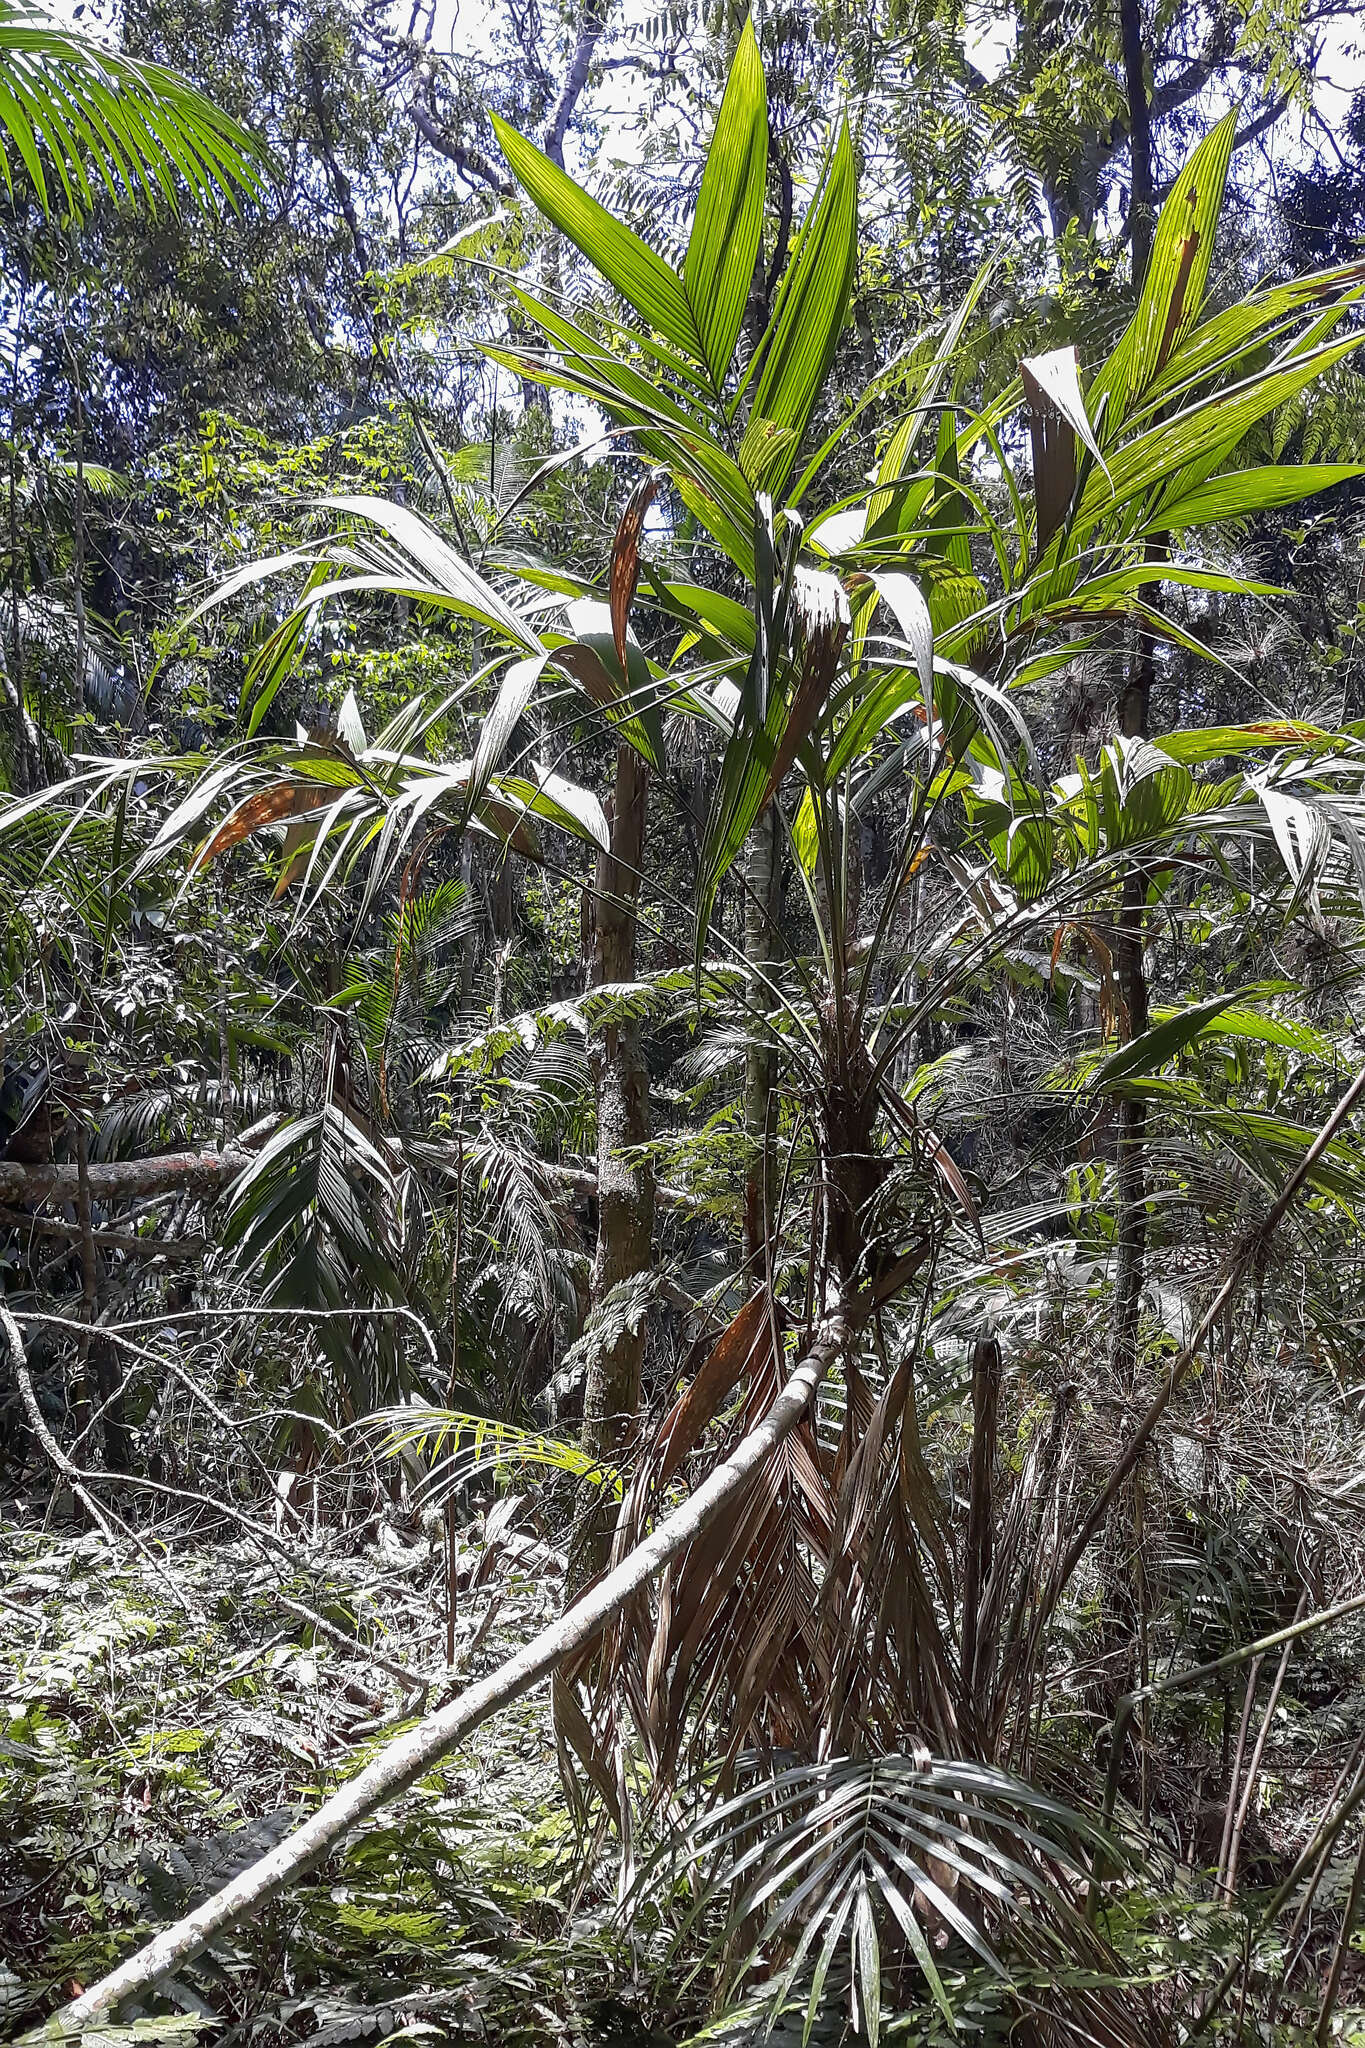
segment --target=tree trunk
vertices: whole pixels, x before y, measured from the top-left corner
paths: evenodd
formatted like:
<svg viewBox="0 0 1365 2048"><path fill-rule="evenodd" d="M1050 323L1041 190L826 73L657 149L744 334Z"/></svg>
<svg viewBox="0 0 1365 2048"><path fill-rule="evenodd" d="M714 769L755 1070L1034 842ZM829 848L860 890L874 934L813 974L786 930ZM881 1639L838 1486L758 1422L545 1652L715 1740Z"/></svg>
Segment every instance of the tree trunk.
<svg viewBox="0 0 1365 2048"><path fill-rule="evenodd" d="M1131 1387L1135 1371L1146 1240L1145 1101L1126 1095L1119 1104L1117 1167L1117 1234L1111 1362L1122 1385ZM1121 0L1121 24L1128 103L1132 172L1131 225L1134 293L1140 298L1150 260L1154 219L1150 114L1145 82L1140 0ZM1145 912L1149 875L1141 863L1125 877L1116 938L1115 959L1119 992L1126 1015L1127 1037L1136 1038L1148 1028L1148 993L1144 962ZM1145 737L1149 726L1151 692L1155 671L1155 644L1152 635L1139 628L1134 634L1119 715L1121 733L1130 738ZM1156 542L1148 544L1148 559L1159 552Z"/></svg>
<svg viewBox="0 0 1365 2048"><path fill-rule="evenodd" d="M591 1045L590 1062L596 1094L598 1143L598 1232L593 1278L593 1302L597 1307L611 1290L650 1268L652 1247L653 1172L640 1150L649 1137L649 1075L642 1055L640 1026L632 1021L605 1027ZM611 852L599 855L592 985L631 981L636 971L637 904L646 829L647 765L631 747L618 747L615 794L611 814ZM584 1397L583 1444L594 1457L613 1457L631 1427L638 1406L645 1337L643 1327L626 1331L598 1350L589 1369Z"/></svg>
<svg viewBox="0 0 1365 2048"><path fill-rule="evenodd" d="M93 1228L88 1134L83 1123L78 1123L78 1218L82 1259L82 1288L85 1329L80 1340L78 1370L79 1399L88 1412L92 1399L92 1377L102 1426L106 1465L111 1471L127 1473L131 1468L129 1439L123 1409L122 1374L112 1346L99 1332L99 1288L98 1255Z"/></svg>
<svg viewBox="0 0 1365 2048"><path fill-rule="evenodd" d="M756 1022L760 1013L766 1015L773 1007L765 973L773 952L773 939L781 892L779 822L776 804L772 804L748 840L745 917L746 998L752 1039L746 1057L745 1130L747 1156L744 1213L745 1265L751 1289L765 1284L768 1244L773 1225L776 1191L770 1124L775 1056Z"/></svg>
<svg viewBox="0 0 1365 2048"><path fill-rule="evenodd" d="M1129 121L1131 184L1129 223L1133 254L1133 278L1135 290L1140 293L1149 265L1155 220L1150 112L1146 88L1140 0L1120 0L1120 21Z"/></svg>
<svg viewBox="0 0 1365 2048"><path fill-rule="evenodd" d="M223 1151L165 1153L140 1159L93 1163L88 1166L88 1184L93 1197L108 1202L182 1191L208 1195L230 1184L252 1163L253 1153L236 1148ZM74 1163L30 1164L12 1160L0 1160L0 1202L77 1202L80 1197L80 1168Z"/></svg>

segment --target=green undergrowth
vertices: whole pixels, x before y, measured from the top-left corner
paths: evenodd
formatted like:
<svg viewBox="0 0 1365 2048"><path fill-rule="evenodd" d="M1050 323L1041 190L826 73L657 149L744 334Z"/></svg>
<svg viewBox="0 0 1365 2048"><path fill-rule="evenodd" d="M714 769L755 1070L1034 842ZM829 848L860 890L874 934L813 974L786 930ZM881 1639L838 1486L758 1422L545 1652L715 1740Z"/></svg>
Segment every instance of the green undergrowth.
<svg viewBox="0 0 1365 2048"><path fill-rule="evenodd" d="M490 1554L476 1529L462 1537L455 1669L447 1668L443 1548L434 1529L371 1527L363 1536L200 1542L191 1533L124 1543L10 1523L0 1534L0 2041L18 2037L257 1857L376 1752L422 1703L436 1704L504 1658L563 1605L563 1557L534 1537L511 1537ZM579 1824L565 1795L544 1688L505 1712L334 1857L99 2035L101 2048L153 2039L262 2048L270 2044L491 2043L542 2048L830 2048L852 2040L849 1989L833 1970L813 2018L805 1988L778 2016L759 1981L723 2019L709 2016L717 1979L705 1924L682 1951L669 1934L687 1914L683 1872L623 1925L619 1845ZM1188 1891L1149 1883L1111 1901L1106 1930L1130 1989L1143 1985L1173 2012L1246 1941L1247 1920ZM887 1969L880 2039L899 2048L992 2048L1016 2040L1020 2015L1058 1983L1015 1958L1010 1989L958 1949L940 1957L951 2024L906 1971ZM1330 2041L1365 2048L1359 1961L1352 1957ZM1273 2029L1276 2048L1311 2040L1290 2006ZM1243 2017L1230 2005L1205 2038L1231 2043ZM1270 1982L1284 1963L1265 1934L1257 1978Z"/></svg>
<svg viewBox="0 0 1365 2048"><path fill-rule="evenodd" d="M111 1550L98 1535L73 1536L5 1529L0 1645L0 2039L23 2031L275 1841L403 1724L405 1689L374 1655L448 1689L440 1553L413 1540L301 1549L296 1568L247 1544ZM313 1876L216 1944L146 2012L129 2014L140 2038L192 2029L199 2040L381 2043L398 2039L519 2044L648 2042L652 2033L614 1917L614 1895L573 1853L546 1702L538 1696L509 1711ZM457 1634L456 1679L477 1675L514 1647L562 1599L562 1583L532 1556L524 1573L505 1569L495 1590L466 1588ZM284 1595L355 1637L351 1651L280 1605Z"/></svg>

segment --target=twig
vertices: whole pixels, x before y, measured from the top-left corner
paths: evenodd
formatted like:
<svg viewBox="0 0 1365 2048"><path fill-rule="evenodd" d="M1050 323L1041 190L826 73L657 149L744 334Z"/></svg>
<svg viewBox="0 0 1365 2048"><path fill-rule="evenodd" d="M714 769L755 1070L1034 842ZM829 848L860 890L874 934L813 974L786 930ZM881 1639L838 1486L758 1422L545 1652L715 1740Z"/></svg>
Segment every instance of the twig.
<svg viewBox="0 0 1365 2048"><path fill-rule="evenodd" d="M202 1235L175 1240L112 1229L92 1228L88 1236L93 1246L147 1258L194 1259L204 1256L210 1241ZM80 1224L0 1207L0 1229L81 1242L83 1235Z"/></svg>
<svg viewBox="0 0 1365 2048"><path fill-rule="evenodd" d="M11 1368L30 1427L49 1461L60 1474L108 1542L114 1543L114 1529L54 1437L41 1410L29 1371L21 1334L9 1309L0 1302L0 1323L7 1341Z"/></svg>
<svg viewBox="0 0 1365 2048"><path fill-rule="evenodd" d="M275 1596L279 1605L335 1643L356 1654L395 1677L407 1692L426 1695L431 1682L413 1673L403 1666L387 1658L300 1602L281 1593Z"/></svg>

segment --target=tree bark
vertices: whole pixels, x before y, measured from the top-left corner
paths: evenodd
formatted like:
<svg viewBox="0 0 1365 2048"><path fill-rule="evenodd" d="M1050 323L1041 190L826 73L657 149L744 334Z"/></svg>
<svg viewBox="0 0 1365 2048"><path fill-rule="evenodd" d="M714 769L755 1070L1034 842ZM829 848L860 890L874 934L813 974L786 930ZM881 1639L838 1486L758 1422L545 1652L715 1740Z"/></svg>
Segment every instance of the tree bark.
<svg viewBox="0 0 1365 2048"><path fill-rule="evenodd" d="M136 1160L91 1163L88 1168L88 1185L93 1198L102 1201L121 1200L174 1192L216 1193L237 1178L252 1161L252 1153L238 1149L169 1153ZM0 1160L0 1202L78 1202L80 1193L80 1169L76 1163L28 1164L12 1160Z"/></svg>
<svg viewBox="0 0 1365 2048"><path fill-rule="evenodd" d="M1146 87L1140 0L1120 0L1120 22L1128 109L1131 181L1129 222L1133 255L1134 288L1140 293L1149 266L1155 220L1152 160L1151 113Z"/></svg>
<svg viewBox="0 0 1365 2048"><path fill-rule="evenodd" d="M1110 1362L1123 1387L1131 1387L1136 1368L1138 1331L1146 1250L1145 1101L1125 1095L1119 1105L1116 1173L1118 1220ZM1140 0L1119 0L1128 104L1132 176L1130 223L1132 233L1134 294L1140 298L1150 262L1154 221L1150 110L1145 81ZM1115 965L1129 1039L1139 1037L1148 1027L1148 993L1144 962L1145 912L1149 875L1141 863L1125 877L1116 938ZM1155 674L1155 643L1152 634L1138 627L1134 635L1127 678L1120 704L1120 730L1127 738L1145 737L1149 726L1151 692ZM1146 551L1150 560L1160 551L1151 541Z"/></svg>
<svg viewBox="0 0 1365 2048"><path fill-rule="evenodd" d="M127 2000L144 1992L199 1953L217 1935L240 1922L298 1878L373 1813L405 1792L499 1709L524 1695L575 1650L592 1641L659 1572L712 1524L804 1417L824 1376L853 1336L857 1312L841 1302L821 1325L764 1419L699 1488L642 1543L504 1665L393 1742L333 1795L297 1830L186 1917L161 1931L139 1951L68 2004L58 2017L67 2033L89 2029Z"/></svg>
<svg viewBox="0 0 1365 2048"><path fill-rule="evenodd" d="M644 1062L639 1024L630 1021L604 1028L589 1054L596 1095L598 1162L598 1231L593 1277L593 1302L596 1307L613 1289L651 1267L654 1198L652 1166L643 1152L650 1130L648 1070ZM646 831L648 768L632 747L618 747L610 852L599 855L592 985L632 981L635 977L638 895ZM643 1326L598 1349L588 1372L584 1396L583 1444L593 1457L612 1458L631 1427L638 1407L645 1338Z"/></svg>

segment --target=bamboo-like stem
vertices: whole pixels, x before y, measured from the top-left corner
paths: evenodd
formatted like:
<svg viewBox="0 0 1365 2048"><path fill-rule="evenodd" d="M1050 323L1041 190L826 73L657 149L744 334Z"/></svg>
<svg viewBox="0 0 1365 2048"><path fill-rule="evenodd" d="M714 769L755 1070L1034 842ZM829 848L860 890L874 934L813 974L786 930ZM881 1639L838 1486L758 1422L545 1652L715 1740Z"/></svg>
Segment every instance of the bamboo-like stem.
<svg viewBox="0 0 1365 2048"><path fill-rule="evenodd" d="M1284 1964L1272 1991L1266 2017L1266 2028L1271 2037L1280 2002L1298 1958L1298 1943L1329 1862L1331 1843L1321 1850L1315 1869L1311 1871L1284 1942ZM1323 1806L1319 1821L1320 1826L1349 1778L1353 1777L1365 1752L1365 1736L1361 1736L1342 1766Z"/></svg>
<svg viewBox="0 0 1365 2048"><path fill-rule="evenodd" d="M1247 1770L1230 1837L1223 1879L1223 1888L1228 1896L1235 1895L1242 1840L1274 1716L1294 1645L1288 1641L1283 1647ZM1301 1619L1307 1606L1307 1591L1305 1587L1297 1604L1294 1619Z"/></svg>
<svg viewBox="0 0 1365 2048"><path fill-rule="evenodd" d="M1223 1826L1215 1875L1215 1890L1226 1894L1230 1890L1225 1874L1229 1864L1238 1808L1243 1765L1263 1658L1258 1656L1252 1659L1244 1693L1243 1706L1229 1779ZM1286 1644L1286 1654L1291 1646Z"/></svg>
<svg viewBox="0 0 1365 2048"><path fill-rule="evenodd" d="M1324 1852L1328 1853L1347 1823L1365 1800L1365 1774L1362 1774L1335 1815L1323 1822L1267 1905L1260 1918L1259 1931L1263 1931L1272 1925L1300 1883ZM1186 2038L1187 2045L1204 2034L1243 1965L1240 1953L1230 1961Z"/></svg>
<svg viewBox="0 0 1365 2048"><path fill-rule="evenodd" d="M1322 2002L1315 2038L1318 2048L1324 2048L1330 2037L1331 2020L1352 1933L1359 1909L1362 1887L1365 1883L1365 1831L1363 1831L1356 1858L1351 1884Z"/></svg>
<svg viewBox="0 0 1365 2048"><path fill-rule="evenodd" d="M191 1913L160 1932L140 1950L64 2007L49 2028L70 2033L83 2031L193 1958L218 1934L236 1924L298 1878L361 1823L421 1779L478 1726L551 1673L567 1655L594 1639L604 1626L733 1501L805 1415L825 1374L849 1342L862 1313L840 1302L820 1326L765 1417L680 1507L617 1565L499 1669L396 1738L293 1833Z"/></svg>
<svg viewBox="0 0 1365 2048"><path fill-rule="evenodd" d="M1365 1608L1364 1592L1198 1666L1155 1680L1141 1694L1131 1692L1119 1701L1111 1727L1108 1768L1102 1807L1103 1823L1107 1829L1115 1810L1118 1777L1126 1731L1141 1702L1224 1675L1252 1658L1258 1658ZM1101 1857L1096 1858L1086 1909L1087 1917L1093 1921L1097 1908L1102 1872Z"/></svg>

